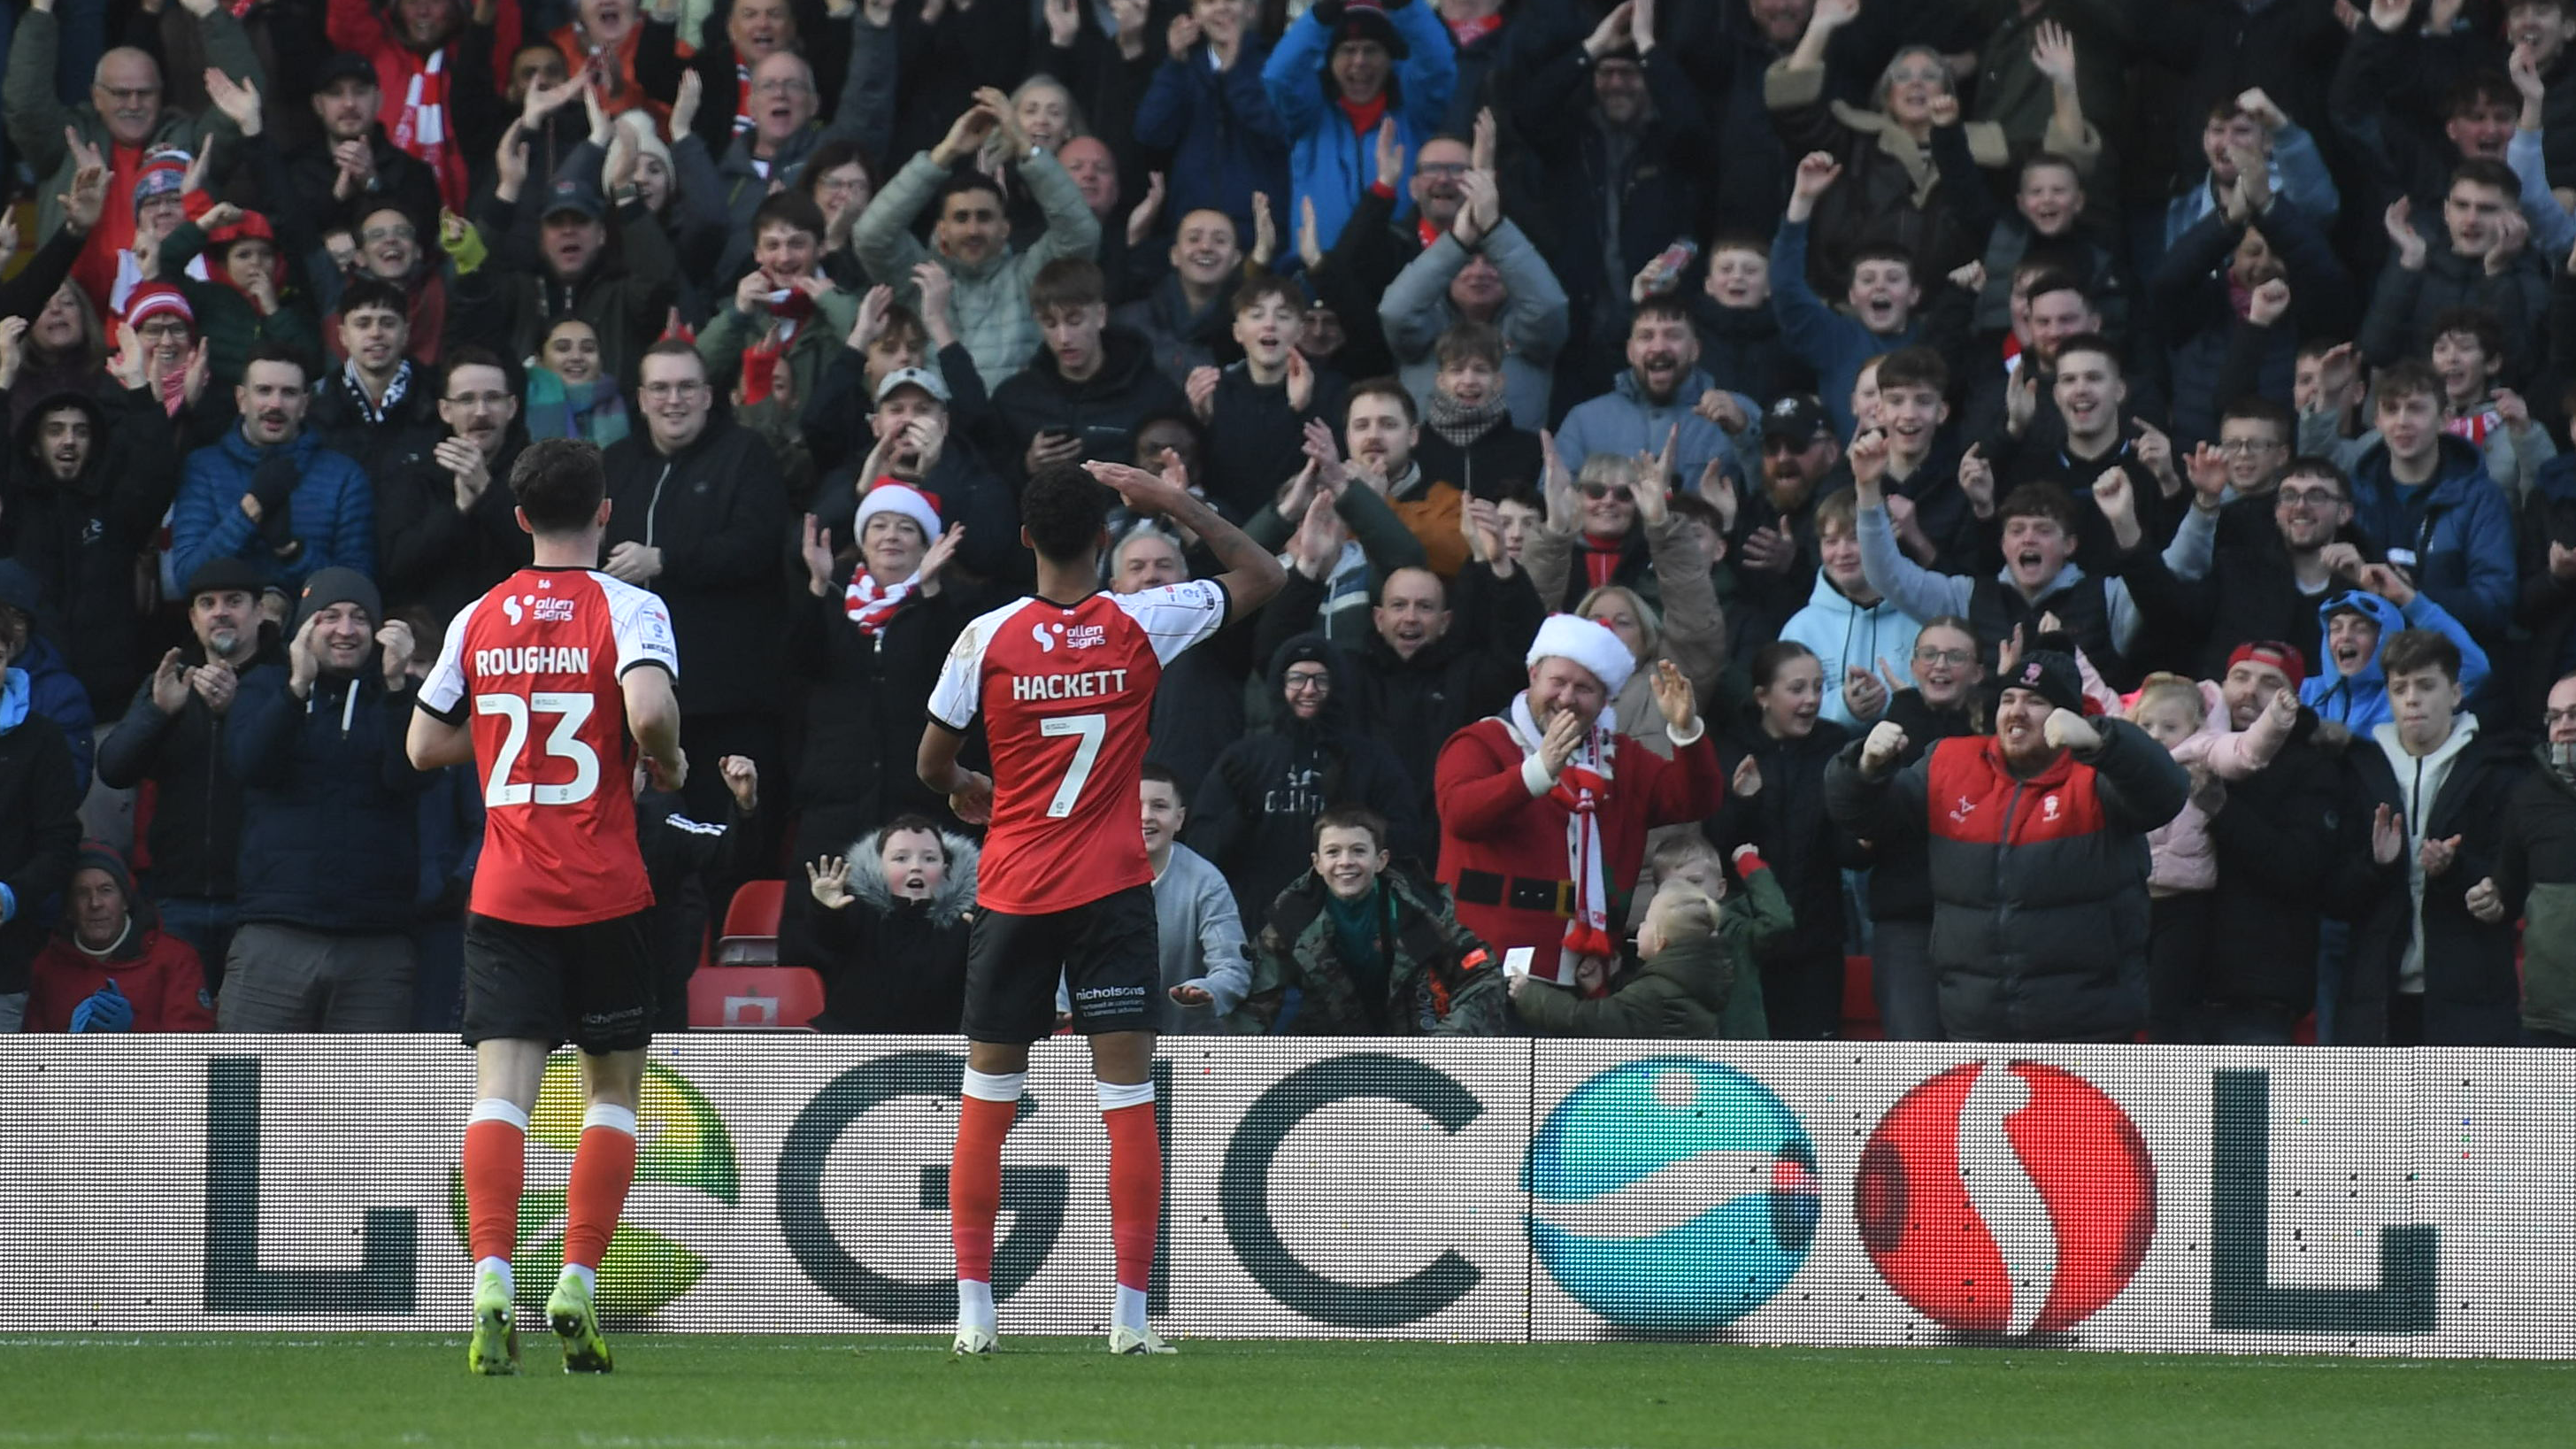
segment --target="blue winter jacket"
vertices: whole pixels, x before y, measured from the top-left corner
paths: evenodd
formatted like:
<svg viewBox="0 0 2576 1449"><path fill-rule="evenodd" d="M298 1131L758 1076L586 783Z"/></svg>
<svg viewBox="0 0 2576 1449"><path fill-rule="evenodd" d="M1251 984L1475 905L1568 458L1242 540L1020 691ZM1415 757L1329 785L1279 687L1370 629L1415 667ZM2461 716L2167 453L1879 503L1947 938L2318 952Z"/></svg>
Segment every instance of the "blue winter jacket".
<svg viewBox="0 0 2576 1449"><path fill-rule="evenodd" d="M1281 205L1289 195L1289 141L1264 87L1265 49L1256 37L1246 36L1230 69L1216 70L1204 41L1194 46L1187 61L1166 60L1158 66L1137 109L1133 134L1142 145L1173 152L1167 175L1166 231L1195 209L1215 210L1230 216L1247 251L1255 232L1251 196L1258 191L1272 198L1273 216L1292 229L1298 217L1293 205Z"/></svg>
<svg viewBox="0 0 2576 1449"><path fill-rule="evenodd" d="M1320 244L1329 251L1365 189L1376 181L1375 131L1359 136L1336 99L1327 72L1332 37L1311 12L1292 23L1262 69L1262 82L1289 143L1293 195L1285 210L1273 209L1284 230L1297 226L1302 200L1313 200ZM1429 3L1417 3L1384 12L1407 44L1409 55L1396 65L1387 93L1406 161L1396 189L1402 196L1423 142L1437 132L1457 78L1452 37Z"/></svg>
<svg viewBox="0 0 2576 1449"><path fill-rule="evenodd" d="M172 511L173 572L184 581L203 563L215 557L240 557L269 572L269 584L293 593L310 574L326 567L346 566L372 576L375 568L374 492L364 471L354 460L323 447L311 432L301 433L286 446L296 458L300 479L289 500L294 535L305 545L296 558L281 561L261 539L258 525L239 506L266 451L251 444L237 426L218 442L190 453Z"/></svg>
<svg viewBox="0 0 2576 1449"><path fill-rule="evenodd" d="M1821 400L1842 438L1850 439L1856 427L1849 400L1860 369L1872 357L1913 344L1921 334L1920 320L1911 320L1903 331L1890 335L1875 334L1855 318L1839 312L1815 292L1806 275L1809 224L1782 220L1775 234L1770 255L1773 306L1785 345L1817 374Z"/></svg>
<svg viewBox="0 0 2576 1449"><path fill-rule="evenodd" d="M2381 657L2389 637L2405 628L2433 629L2451 638L2461 653L2460 683L2464 696L2473 697L2489 673L2489 659L2458 621L2421 591L2403 610L2377 595L2355 589L2329 597L2318 608L2322 634L2333 612L2358 608L2380 624L2378 646L2364 666L2348 677L2338 673L2329 654L2301 685L2301 702L2324 720L2342 724L2358 735L2393 719Z"/></svg>
<svg viewBox="0 0 2576 1449"><path fill-rule="evenodd" d="M1730 394L1748 421L1748 434L1741 444L1720 425L1696 414L1697 402L1716 385L1705 371L1693 368L1668 403L1656 407L1644 398L1633 369L1620 372L1611 391L1577 405L1567 413L1556 434L1559 451L1569 469L1579 470L1584 460L1597 453L1659 454L1670 430L1678 424L1675 464L1681 489L1696 493L1706 464L1715 459L1741 484L1759 476L1758 459L1752 447L1762 410L1758 402L1741 394Z"/></svg>
<svg viewBox="0 0 2576 1449"><path fill-rule="evenodd" d="M413 770L404 748L413 696L388 696L374 649L354 678L320 677L304 701L292 696L286 669L262 669L245 680L230 711L225 739L228 766L246 788L237 880L239 918L325 932L371 933L407 930L418 884L418 797L438 776Z"/></svg>
<svg viewBox="0 0 2576 1449"><path fill-rule="evenodd" d="M2510 505L2487 473L2481 452L2466 440L2447 434L2441 437L2439 470L2431 483L2413 487L2399 486L2390 474L2390 456L2384 444L2373 447L2354 464L2351 477L2354 525L2407 571L2411 581L2471 632L2488 639L2500 639L2510 621L2517 597L2517 561Z"/></svg>

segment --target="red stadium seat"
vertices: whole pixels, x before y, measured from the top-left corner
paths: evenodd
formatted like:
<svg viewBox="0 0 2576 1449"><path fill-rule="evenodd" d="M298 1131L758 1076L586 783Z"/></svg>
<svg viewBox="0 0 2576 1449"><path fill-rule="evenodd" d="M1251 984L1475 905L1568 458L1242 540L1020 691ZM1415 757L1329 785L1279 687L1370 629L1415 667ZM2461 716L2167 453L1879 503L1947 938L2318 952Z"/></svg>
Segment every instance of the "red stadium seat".
<svg viewBox="0 0 2576 1449"><path fill-rule="evenodd" d="M1875 1002L1871 959L1867 956L1846 956L1840 1032L1845 1040L1885 1040L1885 1034Z"/></svg>
<svg viewBox="0 0 2576 1449"><path fill-rule="evenodd" d="M719 965L741 967L773 967L779 965L778 940L784 896L783 880L751 880L739 887L727 910L722 935L714 956Z"/></svg>
<svg viewBox="0 0 2576 1449"><path fill-rule="evenodd" d="M808 968L713 966L699 969L689 981L689 1023L692 1028L739 1029L804 1029L821 1010L825 1001L820 976Z"/></svg>

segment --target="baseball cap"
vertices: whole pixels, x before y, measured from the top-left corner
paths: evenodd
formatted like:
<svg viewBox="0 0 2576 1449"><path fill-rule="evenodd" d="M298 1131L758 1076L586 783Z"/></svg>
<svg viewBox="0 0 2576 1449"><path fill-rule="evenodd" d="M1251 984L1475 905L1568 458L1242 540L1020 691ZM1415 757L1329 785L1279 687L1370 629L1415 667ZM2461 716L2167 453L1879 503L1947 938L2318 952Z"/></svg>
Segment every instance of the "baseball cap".
<svg viewBox="0 0 2576 1449"><path fill-rule="evenodd" d="M380 84L378 74L373 64L363 56L346 50L335 53L321 65L313 83L315 91L327 90L331 85L343 80L359 80L372 87Z"/></svg>
<svg viewBox="0 0 2576 1449"><path fill-rule="evenodd" d="M905 386L917 387L944 405L952 400L951 392L939 375L924 368L910 367L896 370L883 378L876 391L875 400L880 404L886 401L894 391Z"/></svg>
<svg viewBox="0 0 2576 1449"><path fill-rule="evenodd" d="M540 220L568 211L576 213L590 221L602 221L607 213L603 200L595 188L576 178L558 176L549 188L539 215Z"/></svg>
<svg viewBox="0 0 2576 1449"><path fill-rule="evenodd" d="M1760 433L1765 440L1777 437L1804 444L1833 431L1830 419L1819 400L1808 394L1787 394L1774 401L1764 413Z"/></svg>

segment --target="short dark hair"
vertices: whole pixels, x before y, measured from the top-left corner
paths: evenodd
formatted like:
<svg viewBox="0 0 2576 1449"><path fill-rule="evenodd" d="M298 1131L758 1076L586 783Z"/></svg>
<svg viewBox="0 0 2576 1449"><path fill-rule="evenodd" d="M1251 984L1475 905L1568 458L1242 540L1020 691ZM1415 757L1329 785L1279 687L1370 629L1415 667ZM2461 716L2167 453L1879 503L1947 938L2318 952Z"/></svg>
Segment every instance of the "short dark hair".
<svg viewBox="0 0 2576 1449"><path fill-rule="evenodd" d="M595 445L581 439L549 438L530 443L513 464L508 480L519 509L525 514L530 528L540 534L575 533L592 522L605 492L605 474L601 453Z"/></svg>
<svg viewBox="0 0 2576 1449"><path fill-rule="evenodd" d="M2459 681L2462 661L2458 645L2445 634L2431 629L2408 628L2389 636L2382 644L2380 660L2383 675L2389 679L2428 668L2438 669L2454 685Z"/></svg>
<svg viewBox="0 0 2576 1449"><path fill-rule="evenodd" d="M2083 170L2071 157L2058 152L2042 150L2030 154L2021 164L2016 174L2018 182L2025 182L2032 171L2045 168L2058 168L2067 170L2074 175L2078 189L2083 187Z"/></svg>
<svg viewBox="0 0 2576 1449"><path fill-rule="evenodd" d="M2452 84L2445 96L2442 115L2446 121L2485 107L2520 108L2519 92L2507 74L2491 69L2471 70ZM2489 162L2500 169L2503 163Z"/></svg>
<svg viewBox="0 0 2576 1449"><path fill-rule="evenodd" d="M1166 765L1148 760L1141 768L1139 773L1140 783L1155 783L1164 785L1171 789L1176 803L1185 814L1189 807L1188 790L1176 772Z"/></svg>
<svg viewBox="0 0 2576 1449"><path fill-rule="evenodd" d="M2373 411L2405 398L2420 395L2431 399L2437 408L2443 403L2444 390L2439 376L2425 360L2410 357L2399 360L2380 370L2373 387Z"/></svg>
<svg viewBox="0 0 2576 1449"><path fill-rule="evenodd" d="M1865 244L1854 253L1849 269L1854 275L1862 265L1874 261L1893 261L1906 266L1910 280L1919 278L1921 265L1916 255L1911 249L1898 244L1883 241Z"/></svg>
<svg viewBox="0 0 2576 1449"><path fill-rule="evenodd" d="M2003 499L1997 510L1998 522L2008 522L2016 517L2043 518L2053 521L2072 539L2078 529L2078 516L2075 506L2063 488L2052 482L2035 481L2020 485Z"/></svg>
<svg viewBox="0 0 2576 1449"><path fill-rule="evenodd" d="M1021 499L1022 522L1034 551L1052 563L1079 563L1096 548L1116 495L1078 463L1061 463L1044 467L1031 477Z"/></svg>
<svg viewBox="0 0 2576 1449"><path fill-rule="evenodd" d="M2435 315L2425 333L2428 355L2431 343L2449 334L2465 334L2474 338L2487 362L2500 367L2506 360L2506 341L2503 326L2494 312L2485 307L2463 306L2443 309Z"/></svg>
<svg viewBox="0 0 2576 1449"><path fill-rule="evenodd" d="M2073 291L2082 296L2088 308L2092 306L2092 300L2081 278L2072 271L2056 265L2043 265L2031 278L2023 294L2027 302L2046 294L2062 291Z"/></svg>
<svg viewBox="0 0 2576 1449"><path fill-rule="evenodd" d="M1266 271L1243 282L1235 291L1230 302L1230 314L1240 315L1268 300L1276 299L1301 316L1305 308L1304 296L1295 285L1274 273Z"/></svg>
<svg viewBox="0 0 2576 1449"><path fill-rule="evenodd" d="M2462 182L2499 189L2510 199L2518 201L2523 189L2519 176L2505 163L2482 157L2467 157L2455 164L2446 182L2445 191Z"/></svg>
<svg viewBox="0 0 2576 1449"><path fill-rule="evenodd" d="M2296 419L2289 408L2270 398L2255 394L2241 396L2227 404L2221 412L2219 419L2221 426L2230 421L2254 421L2276 428L2285 442L2294 441L2296 433Z"/></svg>
<svg viewBox="0 0 2576 1449"><path fill-rule="evenodd" d="M1636 306L1631 317L1631 332L1637 323L1646 321L1691 323L1692 319L1688 304L1676 295L1667 294L1650 297Z"/></svg>
<svg viewBox="0 0 2576 1449"><path fill-rule="evenodd" d="M1419 409L1413 397L1400 380L1392 376L1379 376L1360 381L1351 386L1345 398L1344 421L1346 426L1351 407L1364 397L1383 396L1397 399L1401 410L1409 425L1419 425Z"/></svg>
<svg viewBox="0 0 2576 1449"><path fill-rule="evenodd" d="M343 319L361 310L387 310L408 322L408 298L403 288L375 276L362 274L349 281L342 291L337 313Z"/></svg>
<svg viewBox="0 0 2576 1449"><path fill-rule="evenodd" d="M1320 848L1322 834L1329 829L1357 829L1367 831L1380 851L1388 849L1389 825L1382 815L1362 804L1344 803L1331 806L1320 813L1315 819L1312 830L1312 837L1316 847Z"/></svg>
<svg viewBox="0 0 2576 1449"><path fill-rule="evenodd" d="M861 167L871 195L878 189L878 171L862 147L849 139L835 138L820 142L808 156L799 173L798 190L811 197L818 191L823 177L830 172L854 163Z"/></svg>
<svg viewBox="0 0 2576 1449"><path fill-rule="evenodd" d="M997 209L1002 206L1002 196L996 181L972 170L953 174L939 186L934 194L930 213L935 218L943 218L947 208L956 197L970 192L982 192L991 196Z"/></svg>
<svg viewBox="0 0 2576 1449"><path fill-rule="evenodd" d="M1030 313L1040 317L1051 311L1082 308L1106 302L1106 280L1097 264L1084 257L1060 257L1045 264L1031 280L1028 298Z"/></svg>
<svg viewBox="0 0 2576 1449"><path fill-rule="evenodd" d="M2060 342L2057 351L2058 364L2062 369L2064 359L2069 353L2090 352L2103 355L2110 361L2115 374L2125 377L2125 362L2118 347L2105 335L2095 332L2074 334Z"/></svg>
<svg viewBox="0 0 2576 1449"><path fill-rule="evenodd" d="M873 835L872 842L880 854L887 840L899 833L929 833L939 844L944 862L949 854L945 833L935 820L920 812L904 812L886 821Z"/></svg>
<svg viewBox="0 0 2576 1449"><path fill-rule="evenodd" d="M1503 364L1505 349L1501 332L1490 323L1467 319L1454 324L1440 335L1435 345L1436 366L1444 369L1457 364L1480 360L1499 371Z"/></svg>
<svg viewBox="0 0 2576 1449"><path fill-rule="evenodd" d="M809 194L800 190L788 190L771 194L762 200L751 215L748 234L756 238L764 228L780 224L805 232L819 240L825 235L827 224L820 207Z"/></svg>
<svg viewBox="0 0 2576 1449"><path fill-rule="evenodd" d="M1695 519L1705 524L1722 536L1724 528L1722 516L1713 503L1695 493L1673 492L1667 500L1668 510L1677 517L1688 520ZM1523 502L1524 506L1543 507L1542 503L1533 497L1513 500Z"/></svg>
<svg viewBox="0 0 2576 1449"><path fill-rule="evenodd" d="M245 360L241 377L246 383L250 367L263 363L289 364L297 369L305 385L309 385L315 375L315 367L304 350L287 343L270 340L255 345Z"/></svg>
<svg viewBox="0 0 2576 1449"><path fill-rule="evenodd" d="M1924 387L1946 395L1950 380L1948 365L1938 350L1927 346L1909 346L1889 353L1878 359L1877 384L1882 392L1898 387Z"/></svg>
<svg viewBox="0 0 2576 1449"><path fill-rule="evenodd" d="M2330 459L2319 455L2303 455L2293 459L2284 469L2280 480L2285 482L2293 478L2311 478L2332 482L2340 499L2348 502L2351 497L2351 488L2348 476L2342 468Z"/></svg>
<svg viewBox="0 0 2576 1449"><path fill-rule="evenodd" d="M506 387L516 387L511 368L499 356L482 347L469 345L451 350L445 358L440 390L443 396L448 384L460 370L482 366L502 372Z"/></svg>

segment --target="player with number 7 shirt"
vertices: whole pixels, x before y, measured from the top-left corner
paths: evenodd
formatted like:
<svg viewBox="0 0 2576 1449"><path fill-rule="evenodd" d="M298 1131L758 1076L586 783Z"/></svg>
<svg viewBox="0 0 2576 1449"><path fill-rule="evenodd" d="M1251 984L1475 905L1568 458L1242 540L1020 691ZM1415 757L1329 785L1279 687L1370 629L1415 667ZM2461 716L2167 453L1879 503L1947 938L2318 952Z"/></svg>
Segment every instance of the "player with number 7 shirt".
<svg viewBox="0 0 2576 1449"><path fill-rule="evenodd" d="M465 933L463 1040L477 1051L477 1099L465 1127L462 1168L475 1277L470 1372L513 1374L518 1360L512 1271L528 1123L550 1052L568 1040L580 1048L589 1105L571 1171L565 1211L563 1270L545 1305L569 1372L607 1372L612 1366L595 1307L596 1271L614 1230L637 1162L636 1111L654 1011L654 971L641 918L654 901L637 839L631 782L638 753L661 788L677 791L687 777L674 686L679 668L667 609L658 597L597 570L609 512L601 455L590 443L556 439L530 445L510 471L518 524L533 537L533 562L459 612L421 689L406 748L416 769L477 764L488 820Z"/></svg>
<svg viewBox="0 0 2576 1449"><path fill-rule="evenodd" d="M950 1216L959 1290L958 1354L991 1353L997 1340L991 1276L1003 1144L1024 1088L1030 1044L1053 1033L1059 976L1070 994L1073 1028L1088 1037L1100 1105L1110 1144L1109 1187L1116 1280L1108 1348L1118 1354L1172 1352L1146 1321L1149 1278L1159 1223L1163 1171L1150 1075L1160 969L1152 878L1135 809L1155 686L1166 663L1272 597L1285 579L1282 566L1179 481L1118 464L1048 466L1031 479L1022 497L1022 541L1035 552L1038 592L976 618L960 635L930 696L918 774L965 821L990 823L979 870L963 1026L970 1045L950 1174ZM1222 576L1117 596L1097 588L1113 489L1135 513L1161 516L1203 539L1228 570ZM990 778L957 765L965 733L981 717L994 770Z"/></svg>

